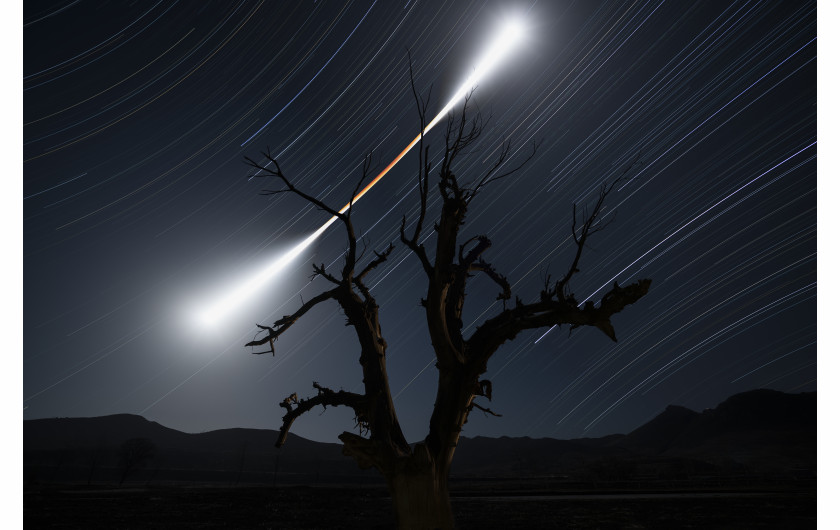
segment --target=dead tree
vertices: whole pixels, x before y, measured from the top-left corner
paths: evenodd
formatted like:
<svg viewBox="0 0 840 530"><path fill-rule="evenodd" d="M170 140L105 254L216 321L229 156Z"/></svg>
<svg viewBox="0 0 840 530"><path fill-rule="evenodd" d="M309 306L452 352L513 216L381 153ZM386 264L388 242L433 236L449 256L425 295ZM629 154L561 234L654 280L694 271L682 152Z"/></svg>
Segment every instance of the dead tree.
<svg viewBox="0 0 840 530"><path fill-rule="evenodd" d="M426 439L412 448L405 439L394 409L386 367L386 342L381 331L377 303L364 282L367 275L389 258L393 244L366 263L360 263L357 238L351 219L352 208L342 213L293 185L269 151L264 153L268 166L246 158L258 176L277 178L283 187L263 193L294 193L343 223L349 243L340 273L333 275L322 265L314 265L314 275L324 278L332 287L303 303L297 311L276 321L272 326L259 326L262 336L246 346L270 345L270 349L259 353L274 352L277 339L317 304L332 300L340 306L359 340L364 392L335 391L314 382L315 395L304 399L293 393L280 404L286 410L276 446L282 446L295 419L315 407L342 406L351 408L363 435L345 432L339 435L345 455L353 457L361 468L375 467L388 483L399 528L450 528L454 526L448 492L448 474L462 428L473 408L492 413L489 408L474 401L480 397L492 399L491 381L479 379L492 356L504 342L511 341L522 331L559 325L596 327L615 342L616 336L609 318L646 294L651 282L645 279L623 287L616 283L597 304L591 301L579 305L569 288L589 238L607 225L601 218L604 202L621 177L601 187L597 201L579 215L576 207L572 208L572 237L576 248L570 266L559 282L546 281L543 289L528 303L517 297L465 337L461 317L465 299L467 278L481 272L500 287L499 299L507 301L513 296L510 283L484 257L492 242L482 234L459 243L459 234L470 204L481 189L521 168L522 164L509 172L500 172L510 153L510 143L504 144L500 155L484 174L470 182L462 182L452 171L453 162L481 136L483 122L480 117L468 120L466 101L459 118L449 118L437 188L443 203L434 229L436 236L433 254L426 249L420 238L426 222L431 163L421 135L418 180L420 208L418 218L410 229L404 216L399 235L401 242L416 256L429 284L422 302L439 375L437 393ZM422 131L425 127L426 100L415 93ZM357 190L367 180L371 157L367 156Z"/></svg>
<svg viewBox="0 0 840 530"><path fill-rule="evenodd" d="M144 464L148 460L154 457L156 448L153 442L146 438L132 438L125 441L120 448L120 458L122 469L119 485L122 485L129 474Z"/></svg>

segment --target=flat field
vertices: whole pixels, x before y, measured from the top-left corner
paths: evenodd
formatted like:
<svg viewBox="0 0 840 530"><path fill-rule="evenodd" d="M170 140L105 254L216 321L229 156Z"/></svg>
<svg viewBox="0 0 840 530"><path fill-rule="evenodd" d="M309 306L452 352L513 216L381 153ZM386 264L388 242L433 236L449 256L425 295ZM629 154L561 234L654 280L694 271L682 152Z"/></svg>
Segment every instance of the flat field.
<svg viewBox="0 0 840 530"><path fill-rule="evenodd" d="M393 528L390 501L385 488L356 485L332 486L290 486L274 487L173 485L116 487L111 485L31 484L24 486L24 524L26 528L143 529L206 529L214 528L305 529L354 529ZM792 530L816 528L816 489L808 487L787 491L769 488L728 491L656 491L562 492L490 488L486 486L454 488L452 503L458 529L520 528L607 529L736 529L759 528Z"/></svg>

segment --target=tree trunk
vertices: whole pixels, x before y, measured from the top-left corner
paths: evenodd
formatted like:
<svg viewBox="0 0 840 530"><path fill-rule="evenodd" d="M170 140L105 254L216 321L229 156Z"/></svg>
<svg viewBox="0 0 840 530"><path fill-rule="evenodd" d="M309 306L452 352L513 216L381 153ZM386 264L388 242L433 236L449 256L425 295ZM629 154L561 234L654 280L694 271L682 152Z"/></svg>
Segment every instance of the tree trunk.
<svg viewBox="0 0 840 530"><path fill-rule="evenodd" d="M397 528L404 530L454 529L454 525L449 496L447 476L440 476L435 470L435 465L422 470L404 471L396 474L388 480L389 489L391 494L393 507L397 522Z"/></svg>

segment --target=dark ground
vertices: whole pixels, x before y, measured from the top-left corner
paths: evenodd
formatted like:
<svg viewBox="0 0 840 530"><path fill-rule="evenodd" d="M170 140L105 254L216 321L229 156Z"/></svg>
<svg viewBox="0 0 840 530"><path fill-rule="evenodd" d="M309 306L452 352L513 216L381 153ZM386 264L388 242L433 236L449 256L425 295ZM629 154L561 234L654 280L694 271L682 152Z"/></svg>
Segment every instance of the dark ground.
<svg viewBox="0 0 840 530"><path fill-rule="evenodd" d="M38 484L24 487L24 523L26 528L190 529L204 528L346 529L393 528L390 501L384 488L353 485L340 487L314 486L253 487L243 486L138 486ZM453 509L458 527L462 529L515 528L616 529L728 529L767 528L791 530L816 528L816 491L815 482L784 489L776 487L741 488L725 491L684 492L594 491L577 493L527 490L484 485L453 485Z"/></svg>

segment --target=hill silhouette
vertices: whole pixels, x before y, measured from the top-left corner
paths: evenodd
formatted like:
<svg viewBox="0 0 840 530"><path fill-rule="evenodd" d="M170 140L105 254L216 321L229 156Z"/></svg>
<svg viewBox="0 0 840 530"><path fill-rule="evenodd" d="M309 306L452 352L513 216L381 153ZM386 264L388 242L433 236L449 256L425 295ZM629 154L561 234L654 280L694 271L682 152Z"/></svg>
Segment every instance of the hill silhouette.
<svg viewBox="0 0 840 530"><path fill-rule="evenodd" d="M615 480L636 477L656 477L741 474L816 475L816 393L789 394L765 389L734 395L714 408L699 412L673 405L631 433L572 440L517 438L462 437L452 471L452 477L573 477L584 480ZM314 442L292 434L281 451L274 447L277 431L237 428L190 434L171 429L137 415L121 414L100 417L24 420L24 461L25 481L109 481L119 469L119 445L131 438L147 438L156 446L155 456L134 479L139 480L247 483L379 482L379 476L371 470L360 470L342 453L340 444Z"/></svg>

